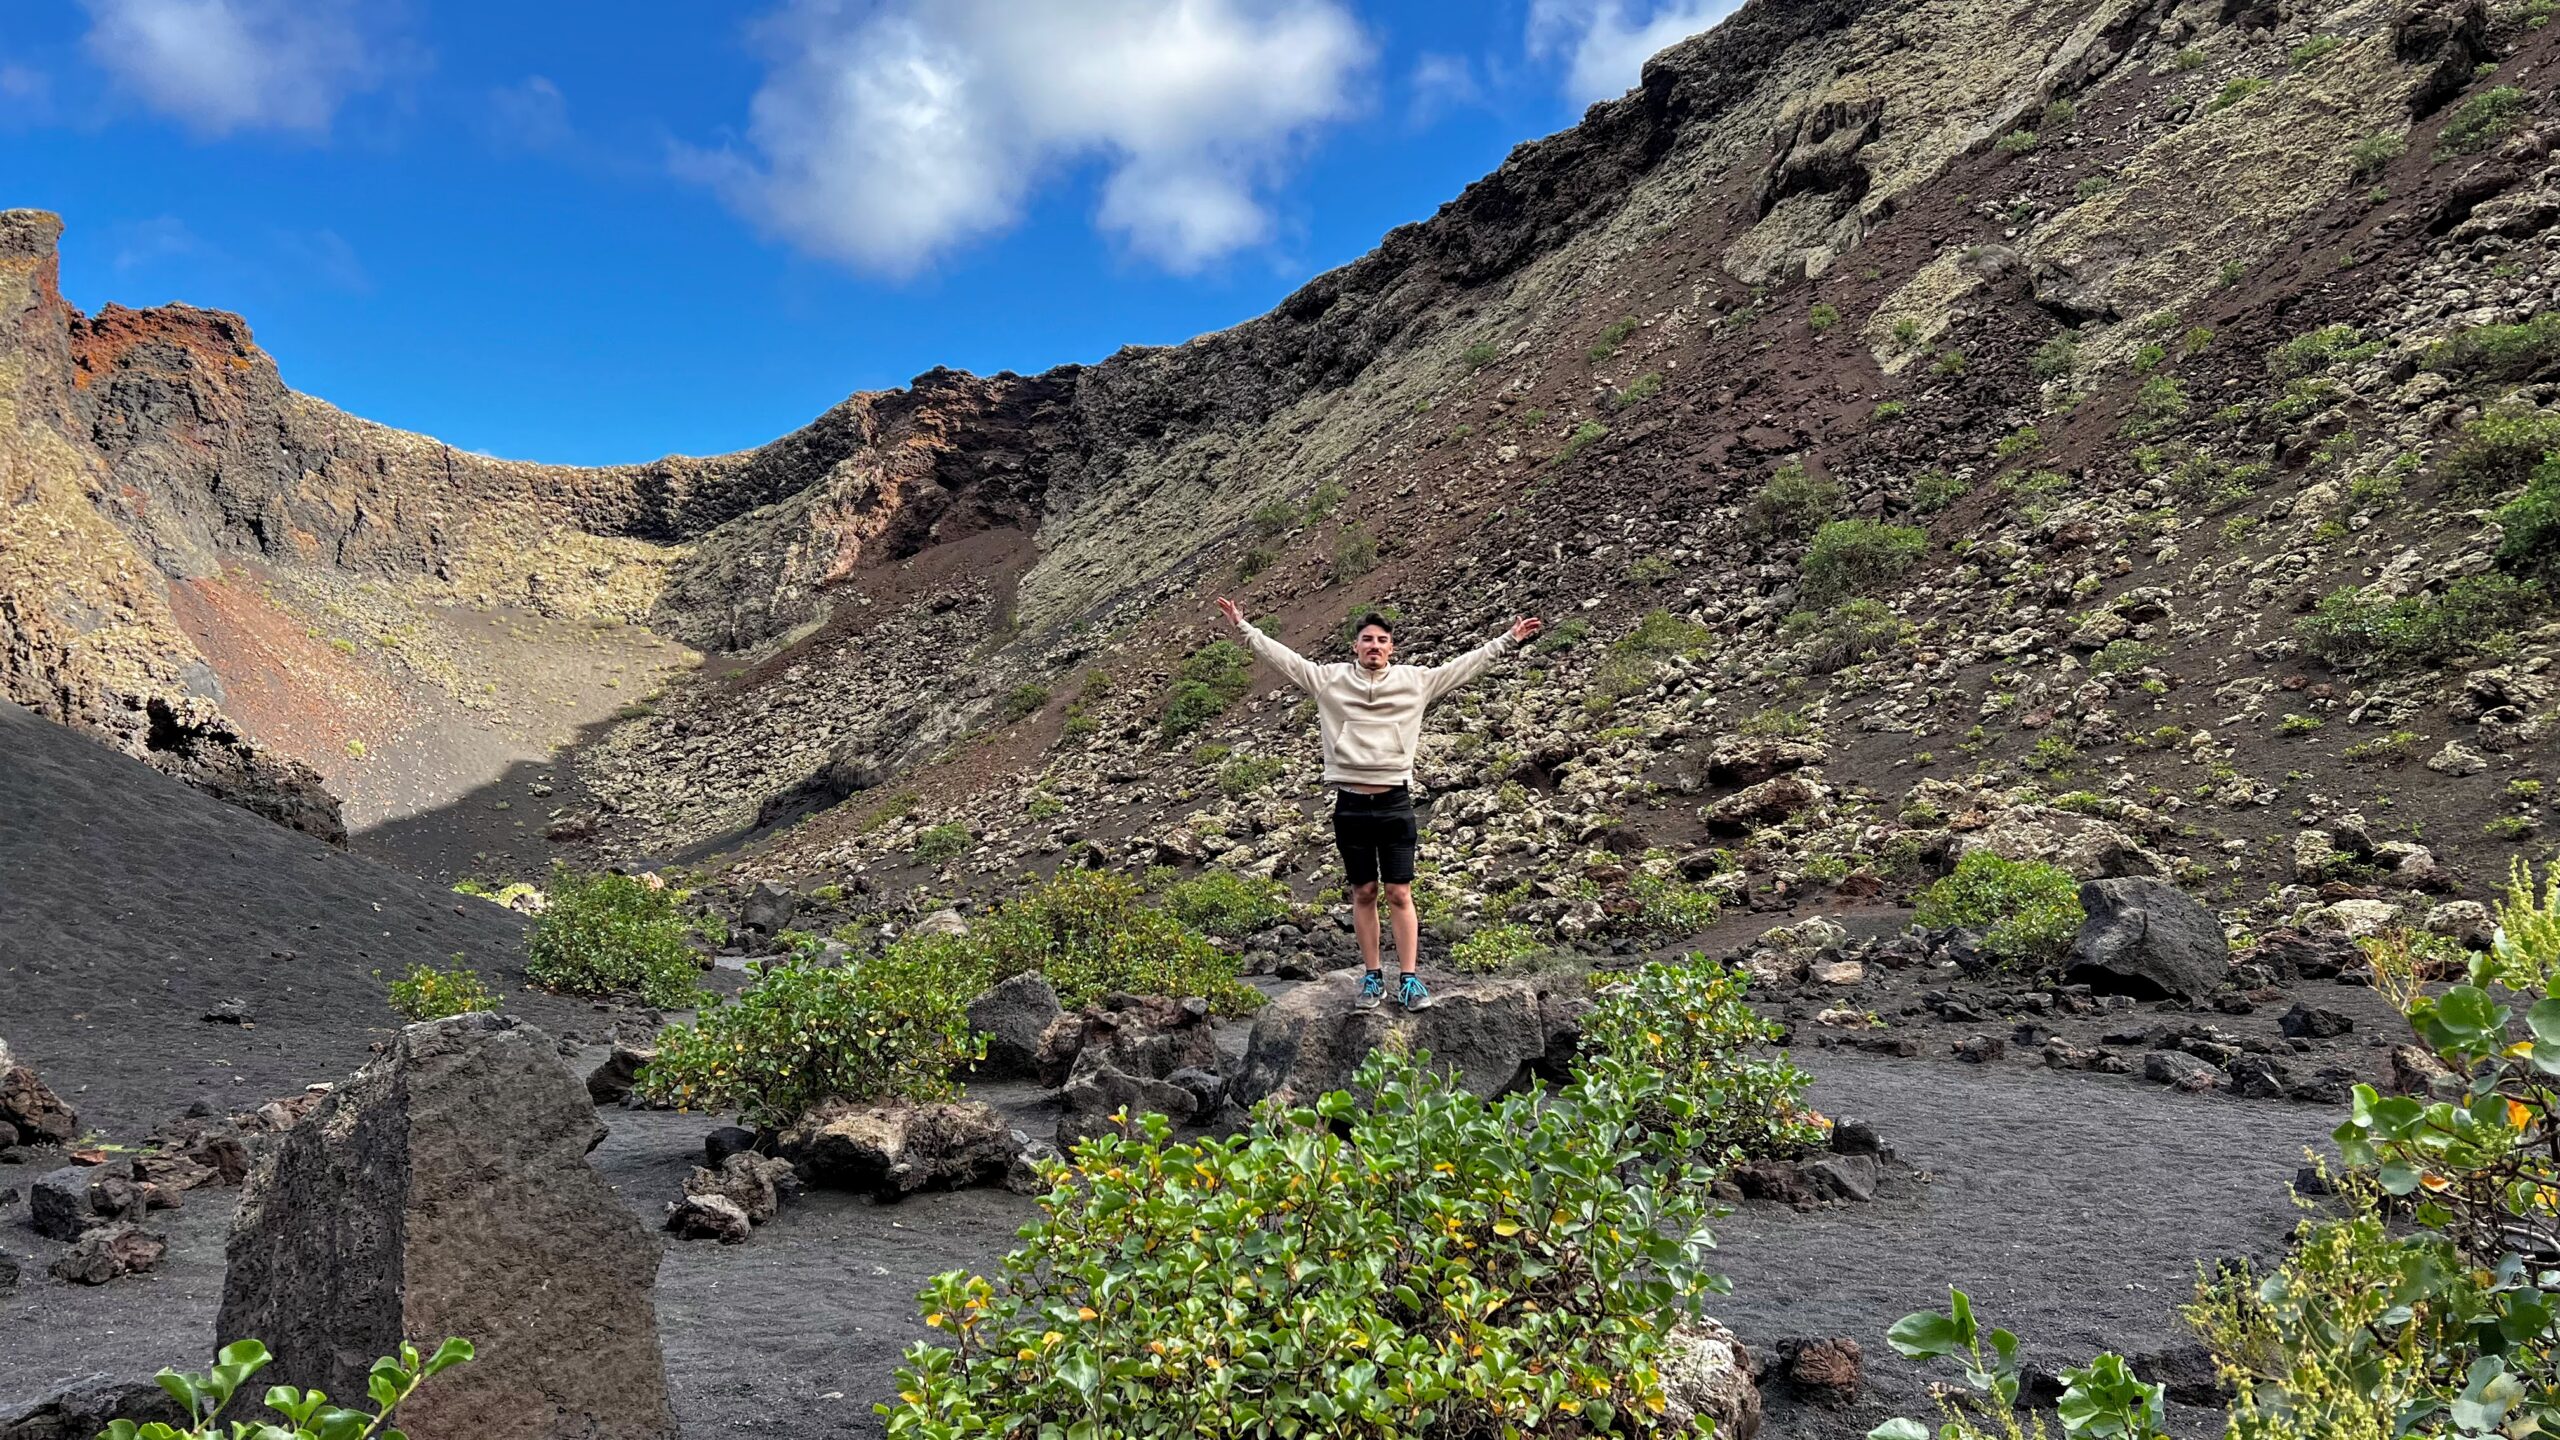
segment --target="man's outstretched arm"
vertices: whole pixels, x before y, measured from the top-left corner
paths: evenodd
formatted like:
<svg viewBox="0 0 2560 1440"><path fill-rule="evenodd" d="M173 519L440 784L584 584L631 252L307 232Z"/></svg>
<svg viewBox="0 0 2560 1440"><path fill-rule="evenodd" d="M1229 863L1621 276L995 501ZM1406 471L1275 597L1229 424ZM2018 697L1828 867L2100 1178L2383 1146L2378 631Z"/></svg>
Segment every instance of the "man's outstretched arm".
<svg viewBox="0 0 2560 1440"><path fill-rule="evenodd" d="M1536 636L1543 629L1543 622L1535 617L1520 617L1505 634L1478 648L1427 672L1427 696L1435 700L1467 683L1482 673L1498 659Z"/></svg>
<svg viewBox="0 0 2560 1440"><path fill-rule="evenodd" d="M1279 641L1246 621L1239 607L1224 597L1218 597L1215 604L1251 651L1302 690L1313 691L1319 686L1318 665L1301 656Z"/></svg>

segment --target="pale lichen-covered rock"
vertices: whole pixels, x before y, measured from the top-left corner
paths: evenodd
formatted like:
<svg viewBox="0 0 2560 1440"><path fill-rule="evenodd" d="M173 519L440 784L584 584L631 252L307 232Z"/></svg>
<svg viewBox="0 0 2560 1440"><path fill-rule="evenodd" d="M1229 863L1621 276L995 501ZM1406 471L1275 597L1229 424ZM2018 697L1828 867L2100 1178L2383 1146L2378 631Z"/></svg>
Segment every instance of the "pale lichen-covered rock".
<svg viewBox="0 0 2560 1440"><path fill-rule="evenodd" d="M1701 1421L1712 1422L1714 1434L1734 1440L1754 1440L1762 1425L1762 1403L1749 1350L1724 1325L1712 1319L1700 1317L1679 1322L1667 1336L1660 1367L1667 1404L1660 1420L1674 1431Z"/></svg>
<svg viewBox="0 0 2560 1440"><path fill-rule="evenodd" d="M1359 969L1338 970L1277 999L1256 1014L1242 1071L1230 1081L1230 1095L1244 1105L1276 1096L1291 1104L1308 1104L1327 1091L1345 1088L1367 1054L1394 1034L1415 1051L1426 1051L1470 1093L1489 1097L1512 1088L1532 1073L1554 1073L1567 1062L1579 1040L1580 1001L1525 978L1434 980L1435 1004L1420 1012L1404 1012L1391 1002L1371 1012L1354 1009Z"/></svg>
<svg viewBox="0 0 2560 1440"><path fill-rule="evenodd" d="M980 1101L915 1104L899 1102L823 1108L782 1133L777 1147L812 1185L862 1192L892 1202L915 1193L1002 1183L1021 1148L1000 1113Z"/></svg>

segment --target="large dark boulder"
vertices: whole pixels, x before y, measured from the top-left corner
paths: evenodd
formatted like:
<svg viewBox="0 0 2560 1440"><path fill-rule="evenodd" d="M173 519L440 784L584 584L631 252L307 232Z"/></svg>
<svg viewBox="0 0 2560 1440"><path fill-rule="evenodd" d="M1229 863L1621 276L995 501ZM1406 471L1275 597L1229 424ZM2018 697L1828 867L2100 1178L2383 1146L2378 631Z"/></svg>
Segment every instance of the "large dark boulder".
<svg viewBox="0 0 2560 1440"><path fill-rule="evenodd" d="M479 1358L422 1388L400 1415L410 1434L494 1440L675 1440L652 1299L661 1248L585 1159L601 1135L588 1092L544 1032L507 1017L477 1013L407 1028L385 1054L258 1153L231 1236L218 1335L260 1337L278 1358L259 1380L362 1396L370 1361L409 1340L472 1339Z"/></svg>
<svg viewBox="0 0 2560 1440"><path fill-rule="evenodd" d="M1222 1062L1206 1000L1114 993L1081 1011L1061 1015L1040 1038L1037 1070L1040 1084L1064 1086L1084 1055L1095 1054L1126 1073L1161 1079L1185 1067L1219 1071Z"/></svg>
<svg viewBox="0 0 2560 1440"><path fill-rule="evenodd" d="M2074 943L2065 978L2105 991L2143 998L2200 998L2223 985L2229 970L2230 949L2222 927L2211 911L2173 885L2149 877L2128 877L2084 881L2078 894L2087 918Z"/></svg>
<svg viewBox="0 0 2560 1440"><path fill-rule="evenodd" d="M800 897L789 888L768 880L759 882L746 899L741 909L741 929L765 938L771 938L787 927L797 915L801 904Z"/></svg>
<svg viewBox="0 0 2560 1440"><path fill-rule="evenodd" d="M1062 1015L1060 999L1046 978L1035 971L1007 977L969 1003L966 1013L972 1028L986 1037L986 1054L979 1066L979 1073L994 1078L1018 1078L1033 1075L1038 1068L1043 1036Z"/></svg>
<svg viewBox="0 0 2560 1440"><path fill-rule="evenodd" d="M1369 1012L1354 1009L1360 971L1355 968L1336 972L1277 999L1257 1013L1241 1072L1230 1079L1229 1097L1246 1106L1277 1095L1294 1104L1310 1103L1326 1091L1345 1088L1366 1056L1392 1033L1402 1032L1412 1049L1429 1052L1433 1066L1450 1071L1471 1094L1489 1097L1519 1086L1532 1074L1554 1076L1579 1044L1579 1006L1571 997L1543 992L1535 981L1522 978L1438 981L1432 1007L1407 1014L1391 1002Z"/></svg>

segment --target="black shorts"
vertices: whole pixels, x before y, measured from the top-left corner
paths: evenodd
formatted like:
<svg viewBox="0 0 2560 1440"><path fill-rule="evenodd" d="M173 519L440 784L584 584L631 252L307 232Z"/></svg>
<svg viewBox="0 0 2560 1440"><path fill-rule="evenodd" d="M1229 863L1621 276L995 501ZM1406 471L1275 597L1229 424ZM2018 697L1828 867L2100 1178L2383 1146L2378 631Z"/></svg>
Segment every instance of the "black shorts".
<svg viewBox="0 0 2560 1440"><path fill-rule="evenodd" d="M1375 882L1410 884L1415 879L1419 824L1409 789L1400 785L1378 794L1366 795L1346 790L1337 791L1333 822L1336 842L1350 886L1358 886Z"/></svg>

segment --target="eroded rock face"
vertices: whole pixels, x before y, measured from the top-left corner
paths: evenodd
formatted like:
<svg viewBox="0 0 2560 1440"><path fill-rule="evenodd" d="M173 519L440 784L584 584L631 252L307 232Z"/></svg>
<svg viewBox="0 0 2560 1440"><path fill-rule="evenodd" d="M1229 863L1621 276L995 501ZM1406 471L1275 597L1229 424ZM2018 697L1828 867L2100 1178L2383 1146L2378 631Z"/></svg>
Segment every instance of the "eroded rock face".
<svg viewBox="0 0 2560 1440"><path fill-rule="evenodd" d="M1433 1064L1452 1071L1467 1091L1486 1098L1516 1087L1529 1073L1552 1073L1567 1063L1580 1037L1580 1006L1569 997L1545 992L1531 979L1435 980L1435 1003L1425 1011L1405 1013L1391 1003L1366 1012L1353 1009L1360 972L1355 968L1337 971L1276 1000L1256 1014L1242 1071L1230 1081L1230 1095L1244 1105L1277 1096L1292 1104L1308 1103L1327 1091L1346 1087L1366 1055L1392 1033L1401 1033L1414 1050L1429 1052Z"/></svg>
<svg viewBox="0 0 2560 1440"><path fill-rule="evenodd" d="M30 1067L16 1061L4 1040L0 1040L0 1123L12 1127L27 1144L66 1144L78 1134L77 1115Z"/></svg>
<svg viewBox="0 0 2560 1440"><path fill-rule="evenodd" d="M472 1338L480 1359L425 1386L401 1414L411 1434L497 1440L547 1440L567 1434L604 1440L676 1440L654 1320L653 1289L660 1248L585 1159L600 1134L586 1090L542 1031L505 1017L478 1014L409 1027L391 1049L258 1155L231 1235L219 1333L260 1336L278 1359L260 1379L361 1396L369 1363L407 1339Z"/></svg>
<svg viewBox="0 0 2560 1440"><path fill-rule="evenodd" d="M1748 1349L1722 1323L1703 1317L1681 1322L1669 1333L1661 1368L1667 1404L1661 1420L1674 1431L1700 1420L1712 1420L1715 1436L1751 1440L1761 1432L1762 1404Z"/></svg>

